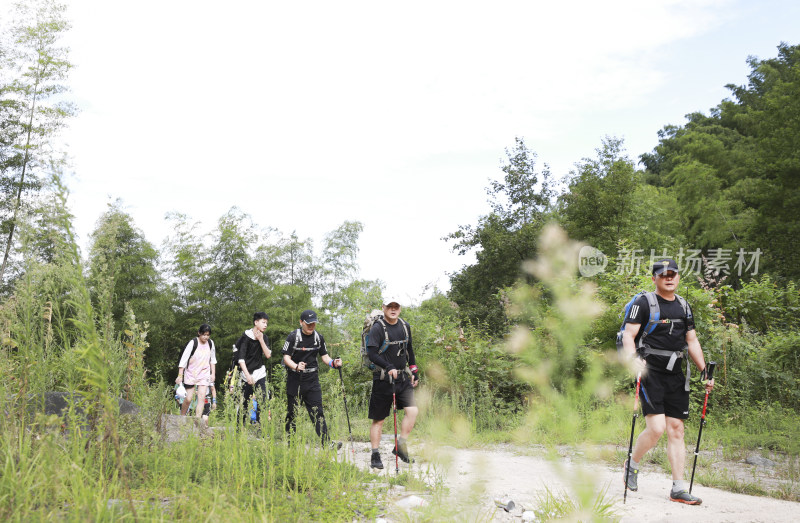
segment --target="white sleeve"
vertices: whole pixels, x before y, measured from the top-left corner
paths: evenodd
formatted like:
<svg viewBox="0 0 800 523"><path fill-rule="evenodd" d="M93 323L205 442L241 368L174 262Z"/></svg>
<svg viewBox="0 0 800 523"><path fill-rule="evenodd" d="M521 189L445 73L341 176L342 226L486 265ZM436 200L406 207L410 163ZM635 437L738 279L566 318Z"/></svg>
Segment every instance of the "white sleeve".
<svg viewBox="0 0 800 523"><path fill-rule="evenodd" d="M216 365L217 363L216 357L215 354L215 345L211 347L210 362L212 364Z"/></svg>
<svg viewBox="0 0 800 523"><path fill-rule="evenodd" d="M193 340L190 340L186 346L181 357L178 367L186 369L192 348L193 344Z"/></svg>

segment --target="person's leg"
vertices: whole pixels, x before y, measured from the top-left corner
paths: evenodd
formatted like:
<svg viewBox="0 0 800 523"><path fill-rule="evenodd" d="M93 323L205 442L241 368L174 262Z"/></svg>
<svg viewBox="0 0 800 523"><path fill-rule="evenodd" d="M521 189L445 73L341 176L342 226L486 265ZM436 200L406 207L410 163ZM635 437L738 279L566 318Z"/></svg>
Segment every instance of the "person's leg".
<svg viewBox="0 0 800 523"><path fill-rule="evenodd" d="M645 416L646 428L639 436L636 441L632 454L632 461L638 463L648 451L655 447L666 428L666 423L664 414L651 414Z"/></svg>
<svg viewBox="0 0 800 523"><path fill-rule="evenodd" d="M370 441L373 450L379 448L383 429L384 419L380 419L378 420L371 420L370 433Z"/></svg>
<svg viewBox="0 0 800 523"><path fill-rule="evenodd" d="M404 439L404 440L408 438L411 432L414 427L415 423L418 413L418 407L414 406L404 407L404 417L401 424L400 437Z"/></svg>
<svg viewBox="0 0 800 523"><path fill-rule="evenodd" d="M186 415L191 404L195 388L195 386L188 386L184 384L184 387L186 391L186 395L181 407L181 415Z"/></svg>
<svg viewBox="0 0 800 523"><path fill-rule="evenodd" d="M287 394L287 412L285 426L285 430L287 434L291 436L295 431L296 427L295 416L295 408L297 404L298 400L297 396L291 394Z"/></svg>
<svg viewBox="0 0 800 523"><path fill-rule="evenodd" d="M672 477L674 481L683 479L686 454L684 438L684 420L668 417L666 417L667 447L667 456L672 469Z"/></svg>
<svg viewBox="0 0 800 523"><path fill-rule="evenodd" d="M208 391L208 385L197 385L197 403L195 411L195 417L200 418L202 417L202 414L205 403L205 398Z"/></svg>
<svg viewBox="0 0 800 523"><path fill-rule="evenodd" d="M245 381L242 387L243 400L243 404L241 420L243 425L247 425L247 424L250 419L250 412L252 405L251 399L254 391L254 387Z"/></svg>
<svg viewBox="0 0 800 523"><path fill-rule="evenodd" d="M309 384L308 388L304 392L302 396L305 406L311 420L314 424L316 433L322 440L323 444L328 441L328 431L324 415L322 400L322 394L321 387L318 380Z"/></svg>
<svg viewBox="0 0 800 523"><path fill-rule="evenodd" d="M260 412L262 405L267 401L266 384L266 378L262 378L255 383L254 388L254 392L256 395L257 404L256 407L256 423L260 425Z"/></svg>

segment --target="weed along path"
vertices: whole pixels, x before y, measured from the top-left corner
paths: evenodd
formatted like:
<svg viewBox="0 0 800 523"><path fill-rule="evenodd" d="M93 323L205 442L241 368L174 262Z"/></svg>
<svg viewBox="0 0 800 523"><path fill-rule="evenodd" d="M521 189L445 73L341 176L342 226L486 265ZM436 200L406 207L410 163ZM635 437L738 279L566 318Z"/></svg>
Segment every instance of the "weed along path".
<svg viewBox="0 0 800 523"><path fill-rule="evenodd" d="M623 504L621 467L612 467L601 461L585 463L581 456L560 456L554 460L546 458L542 450L502 444L476 449L461 449L441 447L434 451L431 446L419 450L420 459L412 467L430 483L437 482L448 489L442 500L428 496L429 509L447 519L458 519L462 516L474 521L522 521L525 510L538 511L549 498L552 506L551 517L556 516L570 502L577 503L581 482L590 494L590 506L600 492L605 491L602 503L606 505L611 520L661 522L800 522L800 503L735 493L699 485L696 481L692 492L704 500L701 506L687 506L668 500L670 481L669 476L661 470L642 470L639 477L639 492L628 492L627 501ZM355 443L355 454L343 448L359 467L369 468L369 444ZM395 460L387 461L394 442L383 441L381 447L385 467L380 476L395 475ZM496 506L495 499L514 502L514 509L508 512ZM394 502L401 502L411 494L401 489L394 497ZM592 517L587 513L577 518L588 521ZM402 473L410 465L400 463ZM387 514L399 512L391 508ZM388 521L396 520L389 515Z"/></svg>

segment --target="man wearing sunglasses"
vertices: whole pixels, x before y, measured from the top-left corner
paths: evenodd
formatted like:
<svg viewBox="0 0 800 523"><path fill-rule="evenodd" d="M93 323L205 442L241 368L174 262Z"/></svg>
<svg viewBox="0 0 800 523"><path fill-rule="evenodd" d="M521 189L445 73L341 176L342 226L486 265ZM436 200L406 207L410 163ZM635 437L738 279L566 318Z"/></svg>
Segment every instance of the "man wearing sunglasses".
<svg viewBox="0 0 800 523"><path fill-rule="evenodd" d="M690 505L700 505L703 501L690 493L683 477L686 454L684 439L684 423L689 415L689 362L686 375L682 372L681 360L690 358L705 377L706 365L701 347L697 337L691 307L676 292L680 280L678 264L672 258L666 258L655 262L652 268L652 276L656 292L649 295L657 300L657 317L653 317L647 293L640 295L630 307L622 337L624 354L635 361L636 372L642 374L640 399L647 426L636 441L628 467L626 488L632 491L638 490L639 463L647 451L655 447L663 433L667 432L667 456L671 466L673 482L669 500ZM704 383L708 392L715 386L712 379Z"/></svg>

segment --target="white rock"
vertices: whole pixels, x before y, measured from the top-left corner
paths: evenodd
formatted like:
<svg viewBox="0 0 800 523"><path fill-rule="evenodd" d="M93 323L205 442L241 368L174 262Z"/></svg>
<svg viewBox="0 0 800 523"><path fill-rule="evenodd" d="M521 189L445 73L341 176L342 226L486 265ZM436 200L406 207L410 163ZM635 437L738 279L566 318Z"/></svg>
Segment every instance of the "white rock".
<svg viewBox="0 0 800 523"><path fill-rule="evenodd" d="M419 496L414 495L410 495L403 498L397 501L396 504L399 507L407 510L423 506L428 502Z"/></svg>
<svg viewBox="0 0 800 523"><path fill-rule="evenodd" d="M535 512L528 510L523 512L521 517L522 521L535 521L536 517Z"/></svg>

